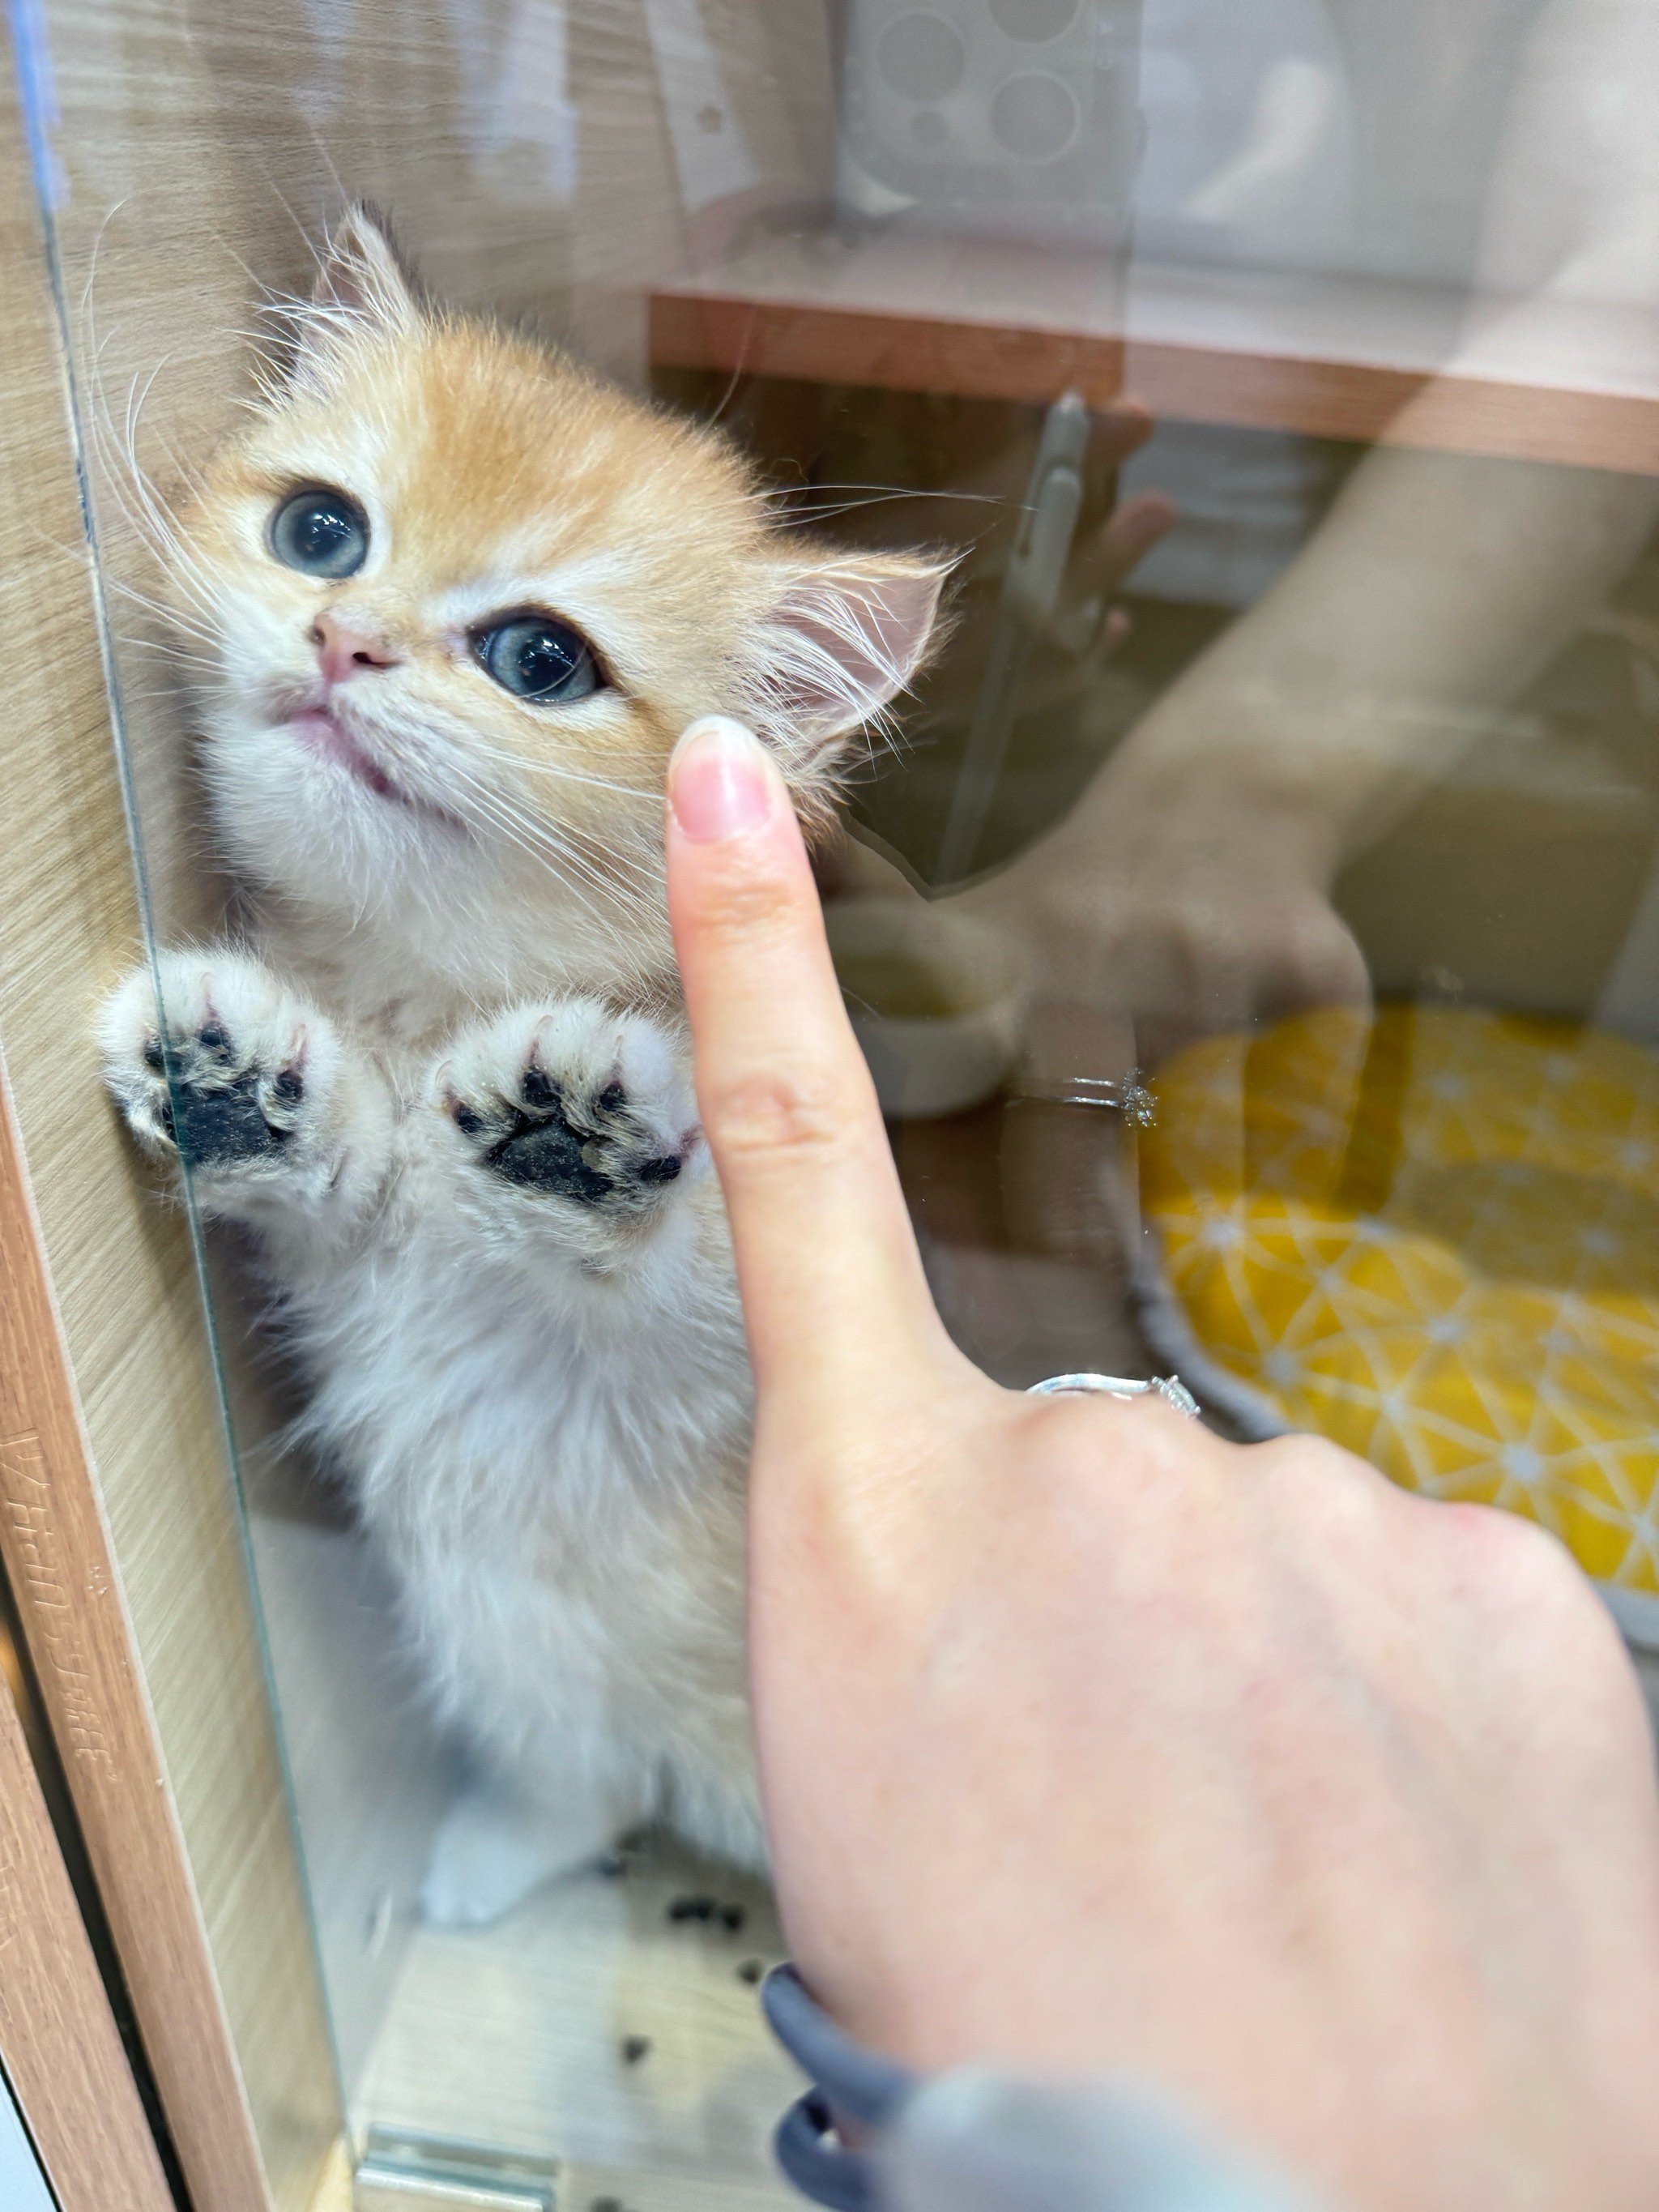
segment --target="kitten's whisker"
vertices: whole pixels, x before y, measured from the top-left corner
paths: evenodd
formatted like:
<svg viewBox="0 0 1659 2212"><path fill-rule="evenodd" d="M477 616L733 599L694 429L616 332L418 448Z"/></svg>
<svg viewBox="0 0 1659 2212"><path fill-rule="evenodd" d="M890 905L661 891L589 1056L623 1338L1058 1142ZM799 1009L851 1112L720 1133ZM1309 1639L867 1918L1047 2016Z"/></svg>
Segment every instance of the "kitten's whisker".
<svg viewBox="0 0 1659 2212"><path fill-rule="evenodd" d="M186 654L207 669L221 665L216 652L218 641L208 630L182 622L171 610L164 609L118 578L106 578L106 588L147 612L166 620L169 630L180 634L203 650L191 653L185 645L169 646L166 641L150 635L141 638L145 646L158 652L169 650ZM128 641L142 641L136 634Z"/></svg>
<svg viewBox="0 0 1659 2212"><path fill-rule="evenodd" d="M659 798L662 794L658 787L621 782L571 768L562 762L544 759L527 760L503 748L495 747L474 733L469 738L474 749L500 764L518 770L555 777L561 781L608 793L612 795L645 799Z"/></svg>
<svg viewBox="0 0 1659 2212"><path fill-rule="evenodd" d="M68 557L81 564L86 562L87 545L84 538L66 541L56 538L31 516L26 525L40 548Z"/></svg>
<svg viewBox="0 0 1659 2212"><path fill-rule="evenodd" d="M177 528L176 523L137 465L135 436L130 452L130 466L139 489L153 544L163 556L171 577L211 624L217 623L222 610L216 580ZM163 449L174 470L182 474L179 463L163 441Z"/></svg>
<svg viewBox="0 0 1659 2212"><path fill-rule="evenodd" d="M453 759L447 765L468 793L477 811L518 848L543 865L553 867L599 924L621 942L623 933L615 918L603 914L581 888L583 882L614 900L623 887L608 877L557 828L522 813L504 794L493 790L463 763ZM636 876L637 872L622 855L616 855L627 873Z"/></svg>
<svg viewBox="0 0 1659 2212"><path fill-rule="evenodd" d="M585 872L576 855L569 851L562 840L539 825L532 825L532 834L527 835L510 818L502 815L485 793L474 793L474 803L483 817L512 844L538 863L556 873L601 927L611 927L607 918L583 890L581 879Z"/></svg>
<svg viewBox="0 0 1659 2212"><path fill-rule="evenodd" d="M562 856L600 889L612 891L618 887L614 880L574 840L571 833L526 814L501 792L489 793L496 805L532 834L556 842ZM629 879L629 887L637 890L648 879L648 866L643 874L641 866L613 839L605 843L605 857L613 871L619 871Z"/></svg>
<svg viewBox="0 0 1659 2212"><path fill-rule="evenodd" d="M215 584L182 538L137 458L137 436L144 410L156 382L173 356L163 356L140 384L136 380L129 389L123 425L117 430L102 371L107 337L100 339L92 323L92 288L95 274L95 258L107 220L94 246L94 268L89 273L84 299L91 368L88 423L92 452L99 463L100 477L133 533L170 567L180 588L211 626L216 620L220 608ZM155 609L179 627L191 627L176 607ZM209 626L201 632L208 642L216 641ZM179 470L178 459L169 453L169 461Z"/></svg>
<svg viewBox="0 0 1659 2212"><path fill-rule="evenodd" d="M958 490L847 483L763 489L755 495L770 508L783 509L769 518L779 526L800 526L834 514L856 512L866 507L927 500L981 505L1002 509L1012 503L996 495ZM832 505L823 495L843 493L861 495Z"/></svg>
<svg viewBox="0 0 1659 2212"><path fill-rule="evenodd" d="M174 607L151 597L118 577L106 578L106 587L121 594L166 622L171 629L181 631L206 645L216 648L220 642L218 633L205 623L198 623L182 614ZM205 665L218 665L216 658Z"/></svg>
<svg viewBox="0 0 1659 2212"><path fill-rule="evenodd" d="M755 495L767 503L803 497L810 498L830 493L859 493L883 499L932 499L960 501L1001 506L1007 503L998 495L945 489L907 486L873 482L865 483L849 480L842 482L811 483L798 487L763 488Z"/></svg>
<svg viewBox="0 0 1659 2212"><path fill-rule="evenodd" d="M350 205L352 196L346 188L330 149L313 120L307 117L306 125L319 155L326 168L341 206ZM283 205L309 250L319 260L314 228L308 228L283 201ZM271 189L282 198L280 189L271 179ZM418 52L420 42L417 38L412 42ZM360 36L362 27L353 27Z"/></svg>
<svg viewBox="0 0 1659 2212"><path fill-rule="evenodd" d="M143 633L120 631L116 633L120 643L154 653L180 665L211 672L216 670L217 663L208 656L171 645Z"/></svg>
<svg viewBox="0 0 1659 2212"><path fill-rule="evenodd" d="M131 195L126 194L112 204L100 220L94 233L89 252L87 277L82 288L79 306L85 327L90 332L93 326L93 296L105 238L114 220L125 208Z"/></svg>
<svg viewBox="0 0 1659 2212"><path fill-rule="evenodd" d="M257 293L264 291L266 288L257 274L226 235L216 231L212 234L214 242L241 271ZM292 216L292 210L284 210Z"/></svg>
<svg viewBox="0 0 1659 2212"><path fill-rule="evenodd" d="M740 359L733 369L720 398L707 418L711 424L718 424L737 392L746 370L746 365Z"/></svg>
<svg viewBox="0 0 1659 2212"><path fill-rule="evenodd" d="M210 625L219 615L218 595L210 578L182 540L137 459L135 434L129 432L125 447L115 448L124 466L116 466L109 447L97 434L114 434L106 408L94 416L94 444L101 466L101 476L131 529L167 565L180 587ZM182 627L191 626L177 608L155 606L155 611ZM129 490L137 495L137 507L128 495Z"/></svg>

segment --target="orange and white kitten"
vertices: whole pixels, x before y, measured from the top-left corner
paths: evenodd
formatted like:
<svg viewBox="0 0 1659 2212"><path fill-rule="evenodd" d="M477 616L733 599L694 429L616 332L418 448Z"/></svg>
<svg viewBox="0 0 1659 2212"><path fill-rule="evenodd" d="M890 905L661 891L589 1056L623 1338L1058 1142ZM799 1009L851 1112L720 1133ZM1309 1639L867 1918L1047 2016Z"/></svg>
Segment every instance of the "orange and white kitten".
<svg viewBox="0 0 1659 2212"><path fill-rule="evenodd" d="M927 558L838 554L775 526L744 465L719 437L644 405L524 338L426 304L372 217L355 212L333 238L289 368L178 517L172 566L182 624L201 670L196 704L215 843L244 891L249 926L236 941L162 952L163 1042L148 969L118 990L101 1024L108 1085L147 1151L186 1156L203 1212L253 1228L289 1339L310 1379L307 1424L392 1567L405 1620L443 1714L471 1738L488 1779L450 1814L427 1879L427 1910L448 1922L483 1921L655 1814L708 1850L755 1864L763 1854L744 1684L742 1508L751 1395L723 1209L696 1121L661 879L664 769L683 726L716 708L747 720L774 750L805 816L826 812L846 741L903 685L927 647L942 569Z"/></svg>

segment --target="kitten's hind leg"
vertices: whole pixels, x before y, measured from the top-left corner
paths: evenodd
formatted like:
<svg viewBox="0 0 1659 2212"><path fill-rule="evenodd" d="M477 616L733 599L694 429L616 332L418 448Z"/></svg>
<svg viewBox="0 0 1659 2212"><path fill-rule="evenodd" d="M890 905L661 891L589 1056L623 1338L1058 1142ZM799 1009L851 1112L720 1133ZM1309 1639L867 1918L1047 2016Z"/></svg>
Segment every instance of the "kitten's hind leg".
<svg viewBox="0 0 1659 2212"><path fill-rule="evenodd" d="M641 1817L641 1808L628 1807L602 1793L579 1787L556 1804L520 1795L507 1785L494 1784L468 1789L453 1802L441 1826L420 1894L426 1919L446 1927L483 1926L501 1919L546 1883L593 1865L611 1850L620 1835Z"/></svg>
<svg viewBox="0 0 1659 2212"><path fill-rule="evenodd" d="M574 999L514 1008L454 1040L434 1079L435 1103L451 1126L450 1152L466 1174L465 1188L499 1228L516 1219L526 1229L556 1224L568 1241L596 1255L611 1245L628 1243L663 1217L678 1191L697 1179L706 1164L689 1079L673 1033L643 1017L618 1012L595 1000Z"/></svg>
<svg viewBox="0 0 1659 2212"><path fill-rule="evenodd" d="M158 1028L154 980L148 967L133 971L107 1001L99 1026L106 1082L137 1140L152 1157L187 1160L196 1194L205 1212L271 1226L348 1217L380 1176L390 1142L391 1109L382 1079L329 1020L246 954L216 949L162 953L158 961L166 1034Z"/></svg>

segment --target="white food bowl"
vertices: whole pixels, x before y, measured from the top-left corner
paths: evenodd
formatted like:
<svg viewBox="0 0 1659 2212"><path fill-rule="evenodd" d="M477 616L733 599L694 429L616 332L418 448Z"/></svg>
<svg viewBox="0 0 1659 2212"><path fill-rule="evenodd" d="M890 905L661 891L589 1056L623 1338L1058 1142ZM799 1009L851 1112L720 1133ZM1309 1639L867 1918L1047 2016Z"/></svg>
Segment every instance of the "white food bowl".
<svg viewBox="0 0 1659 2212"><path fill-rule="evenodd" d="M890 1118L920 1119L951 1115L981 1103L996 1093L1018 1056L1024 995L1018 964L994 935L978 924L920 899L854 896L826 902L826 931L854 1030L868 1062L884 1111Z"/></svg>

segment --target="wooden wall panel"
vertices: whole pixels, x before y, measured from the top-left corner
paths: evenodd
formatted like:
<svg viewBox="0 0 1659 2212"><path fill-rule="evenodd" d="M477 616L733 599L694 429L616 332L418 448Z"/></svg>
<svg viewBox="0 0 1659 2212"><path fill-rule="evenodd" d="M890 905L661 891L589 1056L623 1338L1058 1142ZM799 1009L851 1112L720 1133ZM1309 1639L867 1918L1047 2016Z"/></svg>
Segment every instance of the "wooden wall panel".
<svg viewBox="0 0 1659 2212"><path fill-rule="evenodd" d="M148 2050L198 2212L250 2212L270 2194L280 2207L303 2205L342 2123L263 1679L215 1382L185 1220L149 1188L101 1092L91 1032L97 1004L142 945L42 231L9 81L0 90L0 625L8 641L8 689L0 712L0 817L7 823L8 893L0 906L0 1031L38 1232L38 1256L18 1175L7 1188L3 1540L24 1622Z"/></svg>

